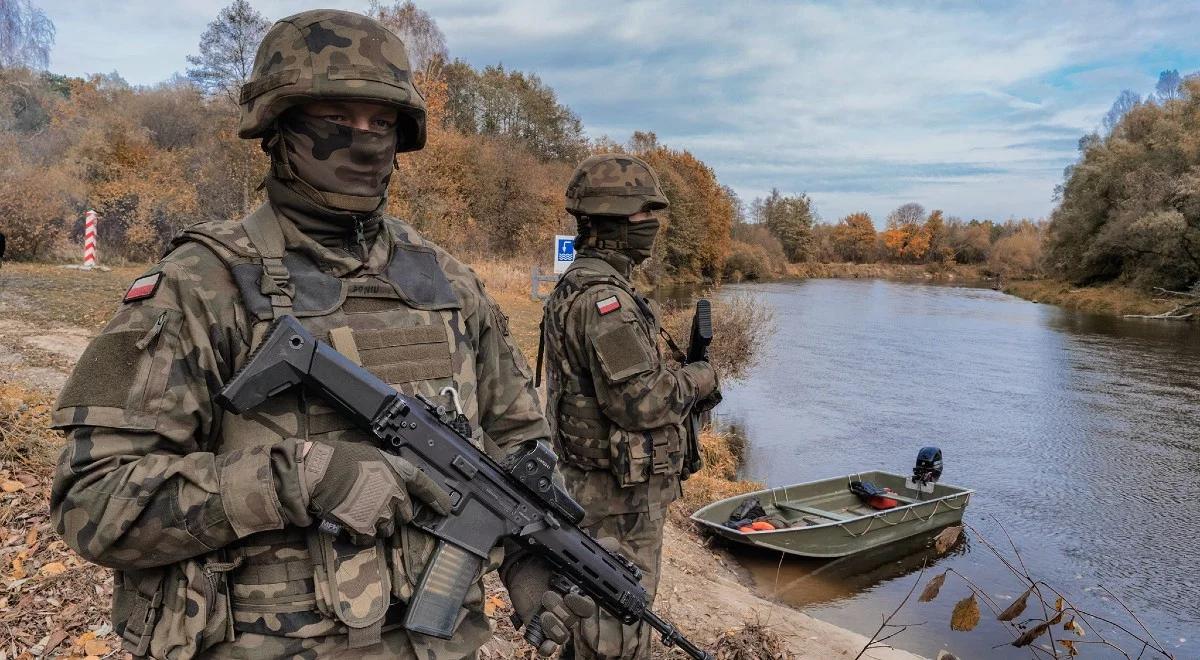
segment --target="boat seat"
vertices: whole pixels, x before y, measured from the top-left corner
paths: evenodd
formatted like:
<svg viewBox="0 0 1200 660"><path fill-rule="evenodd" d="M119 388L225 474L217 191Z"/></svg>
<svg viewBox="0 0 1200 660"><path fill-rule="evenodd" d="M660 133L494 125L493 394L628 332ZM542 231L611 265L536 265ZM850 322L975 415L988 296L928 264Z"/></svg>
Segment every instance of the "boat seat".
<svg viewBox="0 0 1200 660"><path fill-rule="evenodd" d="M783 502L776 502L775 506L782 509L813 515L835 521L844 521L851 520L856 517L832 512L826 510L809 507Z"/></svg>

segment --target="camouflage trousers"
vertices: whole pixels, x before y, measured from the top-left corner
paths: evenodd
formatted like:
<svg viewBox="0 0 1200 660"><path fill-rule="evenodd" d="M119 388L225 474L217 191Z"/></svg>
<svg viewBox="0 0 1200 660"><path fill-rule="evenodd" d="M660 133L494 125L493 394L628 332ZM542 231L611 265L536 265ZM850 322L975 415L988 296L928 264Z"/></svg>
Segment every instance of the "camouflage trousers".
<svg viewBox="0 0 1200 660"><path fill-rule="evenodd" d="M201 657L216 659L304 658L313 660L330 658L376 660L464 660L477 658L479 648L491 638L492 632L488 619L482 612L470 611L460 623L453 640L444 640L411 632L398 628L384 631L379 644L361 648L348 649L346 635L334 635L310 638L298 638L246 633L239 634L235 641L217 644Z"/></svg>
<svg viewBox="0 0 1200 660"><path fill-rule="evenodd" d="M618 539L619 551L641 568L644 574L642 581L653 603L659 577L665 516L660 510L653 515L648 512L622 514L607 516L586 528L597 539L608 537ZM647 625L626 626L606 612L598 610L596 615L582 622L575 632L573 645L576 660L641 660L651 657L651 628Z"/></svg>

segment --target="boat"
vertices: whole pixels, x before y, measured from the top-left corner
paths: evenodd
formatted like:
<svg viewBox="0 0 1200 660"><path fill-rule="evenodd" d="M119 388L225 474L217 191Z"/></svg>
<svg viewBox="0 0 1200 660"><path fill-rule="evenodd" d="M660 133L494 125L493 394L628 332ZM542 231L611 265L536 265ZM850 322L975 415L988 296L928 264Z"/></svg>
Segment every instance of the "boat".
<svg viewBox="0 0 1200 660"><path fill-rule="evenodd" d="M888 545L909 537L959 523L974 490L937 482L941 472L941 452L935 448L924 448L912 476L879 470L757 491L711 503L695 512L690 519L715 535L733 542L798 556L818 558L837 558ZM753 530L744 525L731 526L730 516L741 507L743 511L752 508L755 499L764 513L756 519L774 521L775 529ZM876 508L851 489L855 483L872 485L889 501L890 508ZM922 457L927 455L926 464L931 462L936 451L936 476L922 466Z"/></svg>

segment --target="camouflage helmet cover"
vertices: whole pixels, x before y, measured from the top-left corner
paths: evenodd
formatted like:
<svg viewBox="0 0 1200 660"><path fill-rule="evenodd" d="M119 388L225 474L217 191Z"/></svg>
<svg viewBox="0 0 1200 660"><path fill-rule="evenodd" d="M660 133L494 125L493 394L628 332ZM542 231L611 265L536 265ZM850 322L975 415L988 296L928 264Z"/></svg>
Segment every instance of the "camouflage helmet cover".
<svg viewBox="0 0 1200 660"><path fill-rule="evenodd" d="M667 208L669 203L662 190L656 174L648 164L639 158L624 154L598 154L585 159L574 171L566 192L566 210L575 216L630 216L640 212Z"/></svg>
<svg viewBox="0 0 1200 660"><path fill-rule="evenodd" d="M311 10L282 19L272 26L258 48L251 77L240 89L241 120L238 135L243 138L263 137L271 132L275 120L287 109L313 100L337 98L375 102L395 106L400 112L400 136L396 151L413 151L423 148L426 137L426 109L424 99L413 83L403 42L379 22L356 13L333 10Z"/></svg>

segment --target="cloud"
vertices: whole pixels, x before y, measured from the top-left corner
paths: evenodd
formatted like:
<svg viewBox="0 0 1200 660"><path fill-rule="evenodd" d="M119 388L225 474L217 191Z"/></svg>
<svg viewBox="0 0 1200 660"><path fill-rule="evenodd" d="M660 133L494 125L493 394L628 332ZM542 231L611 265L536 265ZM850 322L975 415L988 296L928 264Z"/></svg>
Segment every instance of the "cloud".
<svg viewBox="0 0 1200 660"><path fill-rule="evenodd" d="M1200 6L1144 2L1038 3L918 3L914 2L698 3L684 1L581 3L562 0L443 0L417 3L432 14L445 33L451 54L479 66L498 63L539 74L582 118L590 134L624 140L633 130L652 130L669 146L689 149L712 166L720 178L748 199L777 187L788 192L810 191L827 219L864 209L880 218L897 204L912 200L959 216L1045 216L1064 167L1075 159L1078 136L1095 128L1120 89L1151 90L1160 69L1200 69L1200 47L1192 46ZM65 72L119 70L131 82L150 83L187 67L183 59L222 4L192 0L167 7L151 1L115 3L100 10L59 0L43 4L61 31L52 64ZM296 10L283 0L257 1L253 4L272 19ZM342 0L331 4L353 10L362 6Z"/></svg>

